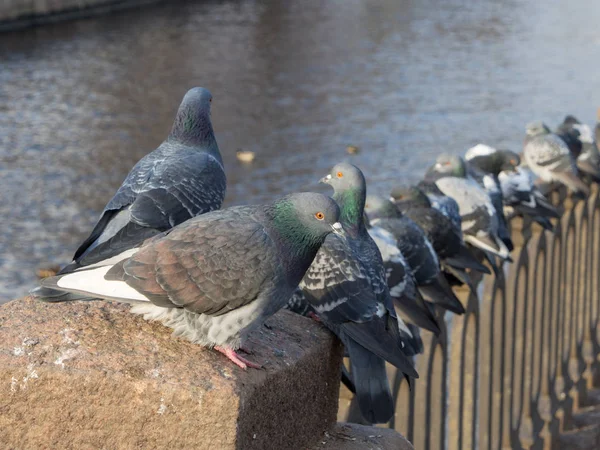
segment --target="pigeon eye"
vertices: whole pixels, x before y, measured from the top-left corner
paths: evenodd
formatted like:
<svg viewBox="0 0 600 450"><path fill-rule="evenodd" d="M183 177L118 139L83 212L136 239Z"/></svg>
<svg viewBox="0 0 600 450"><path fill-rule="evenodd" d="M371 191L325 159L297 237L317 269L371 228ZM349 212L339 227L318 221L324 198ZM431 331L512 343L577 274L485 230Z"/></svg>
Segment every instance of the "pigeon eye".
<svg viewBox="0 0 600 450"><path fill-rule="evenodd" d="M212 98L210 98L209 100L210 104L212 102Z"/></svg>
<svg viewBox="0 0 600 450"><path fill-rule="evenodd" d="M511 165L516 165L517 163L518 162L514 159L512 159L509 161Z"/></svg>
<svg viewBox="0 0 600 450"><path fill-rule="evenodd" d="M315 214L315 218L319 220L323 220L325 217L324 213L320 212L318 212Z"/></svg>
<svg viewBox="0 0 600 450"><path fill-rule="evenodd" d="M336 174L338 178L342 178L343 177L343 173L341 172L337 172L337 174Z"/></svg>

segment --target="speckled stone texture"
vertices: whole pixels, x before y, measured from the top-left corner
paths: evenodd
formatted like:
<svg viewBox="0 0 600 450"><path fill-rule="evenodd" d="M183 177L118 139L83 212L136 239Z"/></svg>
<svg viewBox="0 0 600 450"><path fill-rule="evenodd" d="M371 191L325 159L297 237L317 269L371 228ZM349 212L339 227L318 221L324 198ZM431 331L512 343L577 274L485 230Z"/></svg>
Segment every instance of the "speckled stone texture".
<svg viewBox="0 0 600 450"><path fill-rule="evenodd" d="M252 335L248 346L252 353L248 358L263 365L264 369L243 371L220 354L171 336L171 330L158 323L152 323L128 312L129 306L99 301L47 304L27 298L0 305L0 440L3 448L120 449L124 448L269 449L297 449L313 446L336 421L341 346L329 332L310 320L282 310Z"/></svg>
<svg viewBox="0 0 600 450"><path fill-rule="evenodd" d="M316 445L313 446L311 450L414 450L412 444L404 437L392 429L367 426L351 423L339 423L329 431L326 432Z"/></svg>

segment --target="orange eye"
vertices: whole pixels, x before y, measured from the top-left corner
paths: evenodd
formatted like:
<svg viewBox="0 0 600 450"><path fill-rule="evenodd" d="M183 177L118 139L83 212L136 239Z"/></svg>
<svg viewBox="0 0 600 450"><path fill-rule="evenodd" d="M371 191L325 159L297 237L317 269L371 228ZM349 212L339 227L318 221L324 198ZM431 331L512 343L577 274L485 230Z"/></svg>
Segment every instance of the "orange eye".
<svg viewBox="0 0 600 450"><path fill-rule="evenodd" d="M343 177L343 173L341 172L337 172L337 174L336 174L338 178L342 178Z"/></svg>
<svg viewBox="0 0 600 450"><path fill-rule="evenodd" d="M315 214L315 218L319 220L323 220L325 217L324 213L320 212L318 212Z"/></svg>
<svg viewBox="0 0 600 450"><path fill-rule="evenodd" d="M512 159L509 161L511 165L516 165L517 163L518 162L514 159Z"/></svg>

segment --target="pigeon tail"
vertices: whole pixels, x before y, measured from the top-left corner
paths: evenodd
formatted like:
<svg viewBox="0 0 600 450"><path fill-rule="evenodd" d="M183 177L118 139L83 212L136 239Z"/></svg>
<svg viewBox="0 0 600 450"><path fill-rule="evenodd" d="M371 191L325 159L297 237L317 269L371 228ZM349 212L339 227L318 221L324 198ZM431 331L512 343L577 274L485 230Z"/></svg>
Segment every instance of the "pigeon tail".
<svg viewBox="0 0 600 450"><path fill-rule="evenodd" d="M389 421L394 413L394 403L386 373L385 360L374 354L349 338L345 343L349 353L352 376L354 381L360 410L364 419L371 423L385 423Z"/></svg>
<svg viewBox="0 0 600 450"><path fill-rule="evenodd" d="M424 299L428 301L439 305L448 310L457 314L464 314L465 310L464 307L460 301L455 295L448 283L441 272L439 272L435 279L426 285L419 285L418 288Z"/></svg>
<svg viewBox="0 0 600 450"><path fill-rule="evenodd" d="M447 265L443 266L444 271L452 275L462 283L467 285L475 297L478 297L477 291L475 286L473 282L467 273L464 269L457 268Z"/></svg>
<svg viewBox="0 0 600 450"><path fill-rule="evenodd" d="M510 257L508 249L502 241L498 242L492 239L491 239L489 235L465 235L464 240L475 247L487 252L491 253L502 258L506 260L510 259Z"/></svg>
<svg viewBox="0 0 600 450"><path fill-rule="evenodd" d="M562 172L564 173L555 173L553 177L566 186L575 193L581 193L586 196L588 196L590 192L589 188L576 174L572 173Z"/></svg>
<svg viewBox="0 0 600 450"><path fill-rule="evenodd" d="M86 301L97 300L99 299L83 294L78 294L64 291L45 287L43 286L39 286L30 290L29 294L33 297L41 301L49 303L56 303L74 301Z"/></svg>
<svg viewBox="0 0 600 450"><path fill-rule="evenodd" d="M458 269L471 269L483 273L487 274L491 274L491 272L485 265L481 264L469 250L465 245L461 245L458 252L453 255L449 257L444 258L443 262L448 266Z"/></svg>
<svg viewBox="0 0 600 450"><path fill-rule="evenodd" d="M433 333L438 337L441 331L432 311L429 306L417 291L414 299L406 295L403 295L399 297L393 297L394 304L399 314L403 321L408 322Z"/></svg>

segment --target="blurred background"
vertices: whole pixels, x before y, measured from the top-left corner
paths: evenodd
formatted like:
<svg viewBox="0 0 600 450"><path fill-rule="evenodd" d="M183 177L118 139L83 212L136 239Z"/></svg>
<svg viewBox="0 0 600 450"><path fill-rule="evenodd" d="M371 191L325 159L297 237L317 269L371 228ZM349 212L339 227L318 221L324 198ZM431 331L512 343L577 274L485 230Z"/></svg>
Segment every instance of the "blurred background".
<svg viewBox="0 0 600 450"><path fill-rule="evenodd" d="M526 122L543 119L553 128L569 113L593 126L600 101L600 6L596 0L549 1L385 0L301 0L303 1L171 1L90 18L0 33L0 303L24 294L35 284L37 268L67 263L81 240L87 236L102 209L136 161L160 144L170 129L175 112L185 92L194 85L208 87L214 96L212 118L228 177L226 205L267 201L294 190L321 190L317 182L334 163L347 159L364 169L371 191L386 192L394 185L415 182L440 152L461 153L479 142L520 151ZM253 150L257 159L250 164L236 160L236 150ZM345 153L348 145L359 147L356 156Z"/></svg>

